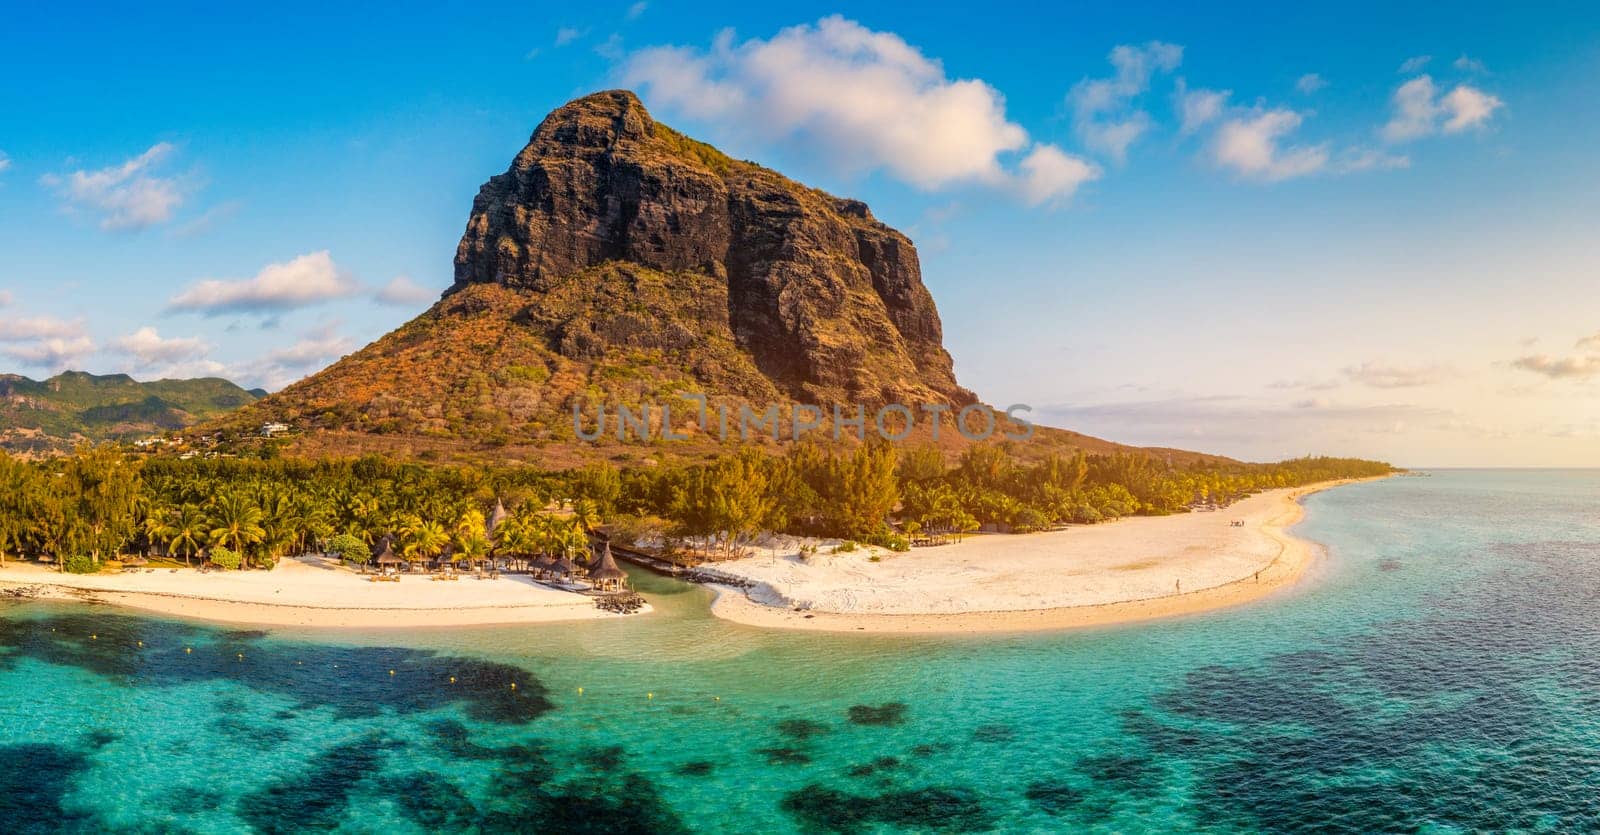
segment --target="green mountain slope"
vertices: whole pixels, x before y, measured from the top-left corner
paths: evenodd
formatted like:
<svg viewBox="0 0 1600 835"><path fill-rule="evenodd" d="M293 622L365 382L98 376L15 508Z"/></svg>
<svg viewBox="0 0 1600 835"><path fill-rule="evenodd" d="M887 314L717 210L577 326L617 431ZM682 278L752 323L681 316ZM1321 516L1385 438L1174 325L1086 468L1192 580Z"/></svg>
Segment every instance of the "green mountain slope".
<svg viewBox="0 0 1600 835"><path fill-rule="evenodd" d="M181 428L259 400L263 392L246 390L225 379L209 378L139 382L125 374L99 375L69 371L40 382L14 374L0 374L0 447L23 454L45 454L65 450L82 441L127 440Z"/></svg>

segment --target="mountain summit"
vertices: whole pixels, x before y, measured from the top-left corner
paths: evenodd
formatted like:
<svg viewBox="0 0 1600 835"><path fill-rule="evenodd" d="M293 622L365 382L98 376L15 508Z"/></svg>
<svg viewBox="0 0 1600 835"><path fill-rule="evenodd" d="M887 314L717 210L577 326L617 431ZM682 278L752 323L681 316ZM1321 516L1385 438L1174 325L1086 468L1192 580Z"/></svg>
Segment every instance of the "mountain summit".
<svg viewBox="0 0 1600 835"><path fill-rule="evenodd" d="M933 299L922 283L916 250L908 238L873 218L865 203L828 196L752 163L740 162L655 122L631 91L606 91L575 100L548 115L506 173L493 177L481 188L455 259L455 292L479 284L494 284L540 294L556 292L587 270L610 264L632 265L669 276L687 274L714 280L726 297L725 333L779 392L806 402L971 402L974 396L957 386ZM679 334L648 334L627 318L596 318L556 328L551 346L570 359L591 358L638 340L697 356ZM697 292L698 281L687 278L675 290Z"/></svg>
<svg viewBox="0 0 1600 835"><path fill-rule="evenodd" d="M933 298L922 283L916 249L907 237L875 219L865 204L804 186L758 165L738 160L656 122L631 91L604 91L575 100L547 115L505 173L494 176L480 189L455 257L455 282L430 310L360 351L227 419L234 427L281 420L340 449L396 450L402 440L412 448L548 445L572 439L572 404L661 402L679 392L705 393L711 400L835 404L970 404L976 397L956 383Z"/></svg>

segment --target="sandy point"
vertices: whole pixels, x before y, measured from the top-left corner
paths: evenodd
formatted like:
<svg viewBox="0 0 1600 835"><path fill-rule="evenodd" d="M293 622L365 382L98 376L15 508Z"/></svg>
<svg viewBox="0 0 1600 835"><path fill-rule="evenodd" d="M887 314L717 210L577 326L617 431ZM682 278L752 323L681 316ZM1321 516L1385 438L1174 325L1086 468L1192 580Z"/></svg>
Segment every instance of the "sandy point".
<svg viewBox="0 0 1600 835"><path fill-rule="evenodd" d="M453 581L432 581L428 575L406 575L398 582L370 582L367 577L321 557L285 558L271 571L201 572L160 568L132 573L64 574L32 564L9 562L0 571L0 589L27 589L36 597L111 604L169 616L223 623L281 626L386 628L420 628L535 623L627 617L598 609L592 597L544 586L523 575L505 575L493 580L463 576Z"/></svg>
<svg viewBox="0 0 1600 835"><path fill-rule="evenodd" d="M1352 479L1263 492L1215 512L1136 518L1039 534L973 536L960 543L899 554L878 551L814 556L804 562L795 554L750 557L716 567L754 584L748 591L722 586L712 608L717 616L746 625L818 631L921 634L1065 630L1195 614L1256 601L1297 582L1322 552L1321 546L1292 536L1286 531L1304 517L1303 498L1312 493L1368 479Z"/></svg>

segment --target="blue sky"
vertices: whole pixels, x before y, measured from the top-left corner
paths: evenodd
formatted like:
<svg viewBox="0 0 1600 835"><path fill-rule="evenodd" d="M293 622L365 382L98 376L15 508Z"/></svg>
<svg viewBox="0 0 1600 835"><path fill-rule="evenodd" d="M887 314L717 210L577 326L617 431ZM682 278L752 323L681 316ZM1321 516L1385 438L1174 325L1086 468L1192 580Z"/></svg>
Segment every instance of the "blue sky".
<svg viewBox="0 0 1600 835"><path fill-rule="evenodd" d="M13 8L0 44L0 248L0 368L38 377L63 367L151 376L211 373L273 388L315 370L420 312L451 279L451 259L478 185L508 164L544 113L579 94L626 84L666 123L833 192L858 197L918 243L962 382L993 403L1030 403L1045 421L1124 441L1192 447L1260 459L1315 452L1380 456L1406 464L1600 466L1600 164L1592 140L1600 131L1600 12L1585 4L1461 4L1446 11L1372 3L1305 8L1275 3L1192 10L1189 4L1063 5L1047 12L883 4L767 9L758 4L661 3L483 5L468 12L402 3L349 11L317 6L224 10L210 6Z"/></svg>

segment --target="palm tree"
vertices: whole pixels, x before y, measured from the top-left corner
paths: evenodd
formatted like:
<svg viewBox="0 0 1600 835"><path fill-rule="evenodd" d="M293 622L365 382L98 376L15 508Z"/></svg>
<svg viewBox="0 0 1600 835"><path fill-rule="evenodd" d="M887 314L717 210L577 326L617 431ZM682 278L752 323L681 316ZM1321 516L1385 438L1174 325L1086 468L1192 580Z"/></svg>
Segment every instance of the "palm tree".
<svg viewBox="0 0 1600 835"><path fill-rule="evenodd" d="M439 553L450 540L449 535L441 524L435 521L424 521L418 517L412 516L401 528L401 556L409 562L424 560Z"/></svg>
<svg viewBox="0 0 1600 835"><path fill-rule="evenodd" d="M572 503L572 519L583 532L587 533L592 531L601 524L601 520L598 505L592 500L585 498L580 498Z"/></svg>
<svg viewBox="0 0 1600 835"><path fill-rule="evenodd" d="M197 552L208 535L206 520L199 507L191 504L154 510L145 520L146 533L152 543L160 544L170 557L182 551L187 566L192 555Z"/></svg>
<svg viewBox="0 0 1600 835"><path fill-rule="evenodd" d="M262 541L267 533L262 526L263 512L254 503L239 493L225 493L216 497L211 504L211 527L209 538L212 544L226 546L244 556L248 547Z"/></svg>

